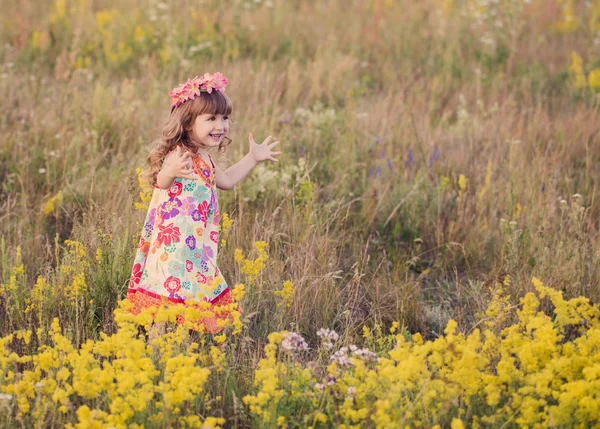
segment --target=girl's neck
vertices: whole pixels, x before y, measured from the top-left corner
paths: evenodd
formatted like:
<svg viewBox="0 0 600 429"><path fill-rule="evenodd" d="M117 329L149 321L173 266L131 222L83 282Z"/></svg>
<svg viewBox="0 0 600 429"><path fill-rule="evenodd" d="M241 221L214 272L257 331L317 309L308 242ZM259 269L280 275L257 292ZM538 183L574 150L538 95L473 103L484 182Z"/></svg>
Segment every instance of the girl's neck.
<svg viewBox="0 0 600 429"><path fill-rule="evenodd" d="M188 149L197 154L203 156L208 156L209 154L208 148L201 147L197 145L192 142L189 142Z"/></svg>

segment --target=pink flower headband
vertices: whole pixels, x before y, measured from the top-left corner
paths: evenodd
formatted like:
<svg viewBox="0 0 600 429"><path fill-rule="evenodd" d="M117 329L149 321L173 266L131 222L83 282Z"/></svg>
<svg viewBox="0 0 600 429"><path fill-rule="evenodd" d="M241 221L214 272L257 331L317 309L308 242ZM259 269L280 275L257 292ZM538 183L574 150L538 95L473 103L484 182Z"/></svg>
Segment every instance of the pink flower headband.
<svg viewBox="0 0 600 429"><path fill-rule="evenodd" d="M211 75L208 72L201 77L197 77L190 79L184 84L182 84L171 91L169 94L171 98L171 103L174 108L182 104L187 100L191 100L200 95L200 92L206 92L210 94L213 89L217 91L224 92L225 88L228 83L228 79L223 76L219 71Z"/></svg>

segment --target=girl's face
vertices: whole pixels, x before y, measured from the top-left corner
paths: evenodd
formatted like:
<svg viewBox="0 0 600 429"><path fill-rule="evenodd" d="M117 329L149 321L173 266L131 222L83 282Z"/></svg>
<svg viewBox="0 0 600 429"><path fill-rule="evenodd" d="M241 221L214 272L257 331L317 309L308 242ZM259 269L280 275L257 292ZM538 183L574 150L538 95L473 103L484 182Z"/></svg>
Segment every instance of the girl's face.
<svg viewBox="0 0 600 429"><path fill-rule="evenodd" d="M227 115L215 114L209 114L208 113L197 116L189 134L190 138L193 143L200 148L204 149L208 149L212 147L218 147L229 131L229 119Z"/></svg>

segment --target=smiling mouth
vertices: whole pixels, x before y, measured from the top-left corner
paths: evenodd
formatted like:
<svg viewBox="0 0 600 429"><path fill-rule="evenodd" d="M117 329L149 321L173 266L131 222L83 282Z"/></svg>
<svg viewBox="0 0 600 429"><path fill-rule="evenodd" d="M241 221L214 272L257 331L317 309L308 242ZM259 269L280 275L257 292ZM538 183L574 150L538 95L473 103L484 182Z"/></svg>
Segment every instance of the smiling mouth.
<svg viewBox="0 0 600 429"><path fill-rule="evenodd" d="M214 139L218 140L219 139L223 136L223 133L218 133L220 134L209 134L209 136L210 136Z"/></svg>

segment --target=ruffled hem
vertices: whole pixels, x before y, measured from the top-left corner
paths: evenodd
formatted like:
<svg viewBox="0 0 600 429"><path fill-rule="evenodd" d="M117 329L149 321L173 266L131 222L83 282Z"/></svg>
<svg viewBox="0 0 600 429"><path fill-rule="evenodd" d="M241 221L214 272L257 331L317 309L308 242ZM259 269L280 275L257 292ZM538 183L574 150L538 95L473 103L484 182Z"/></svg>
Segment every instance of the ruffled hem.
<svg viewBox="0 0 600 429"><path fill-rule="evenodd" d="M210 307L207 307L205 302L202 306L198 301L175 299L153 293L153 292L138 288L136 289L128 289L127 300L134 305L129 311L135 315L139 314L142 310L167 304L181 305L188 308L196 308L204 312L208 311L213 312L214 316L210 317L203 317L192 323L192 328L201 332L212 334L217 334L223 330L223 327L218 327L217 320L225 320L230 323L234 322L230 311L220 311L217 315L214 308L228 305L236 302L231 289L228 288L220 294L217 298L210 302ZM183 315L179 315L177 318L177 324L184 324L185 320ZM238 303L236 311L243 312Z"/></svg>

